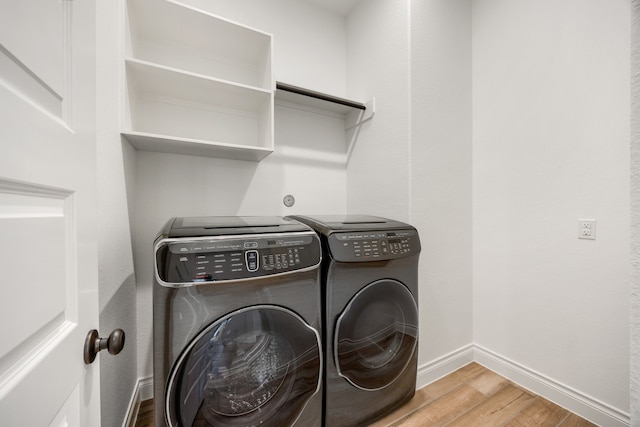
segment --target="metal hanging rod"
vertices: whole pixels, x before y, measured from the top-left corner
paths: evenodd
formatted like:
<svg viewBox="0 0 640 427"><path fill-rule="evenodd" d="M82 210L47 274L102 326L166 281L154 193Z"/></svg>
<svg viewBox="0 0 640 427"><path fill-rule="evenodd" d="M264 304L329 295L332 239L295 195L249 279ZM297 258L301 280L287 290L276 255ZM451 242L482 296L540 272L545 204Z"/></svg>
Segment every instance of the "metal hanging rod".
<svg viewBox="0 0 640 427"><path fill-rule="evenodd" d="M362 103L338 97L315 91L280 82L276 82L276 89L294 93L304 96L310 97L342 105L361 110L366 110L366 105Z"/></svg>

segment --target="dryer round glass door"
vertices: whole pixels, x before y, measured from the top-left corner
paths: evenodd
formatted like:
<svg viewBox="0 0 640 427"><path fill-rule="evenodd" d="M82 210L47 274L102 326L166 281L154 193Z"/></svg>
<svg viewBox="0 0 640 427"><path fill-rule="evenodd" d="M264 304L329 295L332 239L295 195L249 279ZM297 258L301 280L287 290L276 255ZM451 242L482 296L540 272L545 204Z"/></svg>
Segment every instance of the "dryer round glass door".
<svg viewBox="0 0 640 427"><path fill-rule="evenodd" d="M167 381L166 404L167 423L172 427L209 426L288 426L294 423L312 396L319 391L322 368L321 344L318 332L292 311L280 307L263 305L245 308L231 313L210 324L184 350L172 368Z"/></svg>
<svg viewBox="0 0 640 427"><path fill-rule="evenodd" d="M371 283L357 293L350 301L338 318L334 334L334 358L338 373L356 387L365 390L379 390L392 384L404 371L413 357L418 337L418 308L411 292L401 282L385 279Z"/></svg>

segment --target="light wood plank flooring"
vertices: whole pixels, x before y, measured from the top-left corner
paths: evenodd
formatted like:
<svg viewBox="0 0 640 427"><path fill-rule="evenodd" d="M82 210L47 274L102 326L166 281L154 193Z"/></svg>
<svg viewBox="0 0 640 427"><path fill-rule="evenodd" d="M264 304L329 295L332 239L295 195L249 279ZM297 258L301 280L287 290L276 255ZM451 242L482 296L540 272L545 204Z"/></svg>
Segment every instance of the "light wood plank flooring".
<svg viewBox="0 0 640 427"><path fill-rule="evenodd" d="M138 414L134 426L137 427L154 427L153 404L153 399L149 399L141 402L139 407Z"/></svg>
<svg viewBox="0 0 640 427"><path fill-rule="evenodd" d="M369 427L433 427L437 426L458 427L531 427L538 426L561 427L592 427L596 425L514 384L506 379L476 363L472 363L418 390L412 400L388 416L374 423ZM151 399L141 403L135 427L153 427L153 404Z"/></svg>
<svg viewBox="0 0 640 427"><path fill-rule="evenodd" d="M419 389L413 399L395 412L372 424L371 427L424 427L428 426L475 427L495 427L500 426L511 427L538 426L561 427L590 427L595 425L539 396L521 388L508 380L476 363L472 363L441 379Z"/></svg>

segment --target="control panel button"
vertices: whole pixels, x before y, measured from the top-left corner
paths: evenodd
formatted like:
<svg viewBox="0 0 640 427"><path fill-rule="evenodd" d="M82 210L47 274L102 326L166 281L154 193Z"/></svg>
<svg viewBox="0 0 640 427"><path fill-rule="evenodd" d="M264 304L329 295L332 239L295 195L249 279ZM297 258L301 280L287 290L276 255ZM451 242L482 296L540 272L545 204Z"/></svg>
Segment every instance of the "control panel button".
<svg viewBox="0 0 640 427"><path fill-rule="evenodd" d="M253 272L257 271L259 267L259 263L258 252L257 250L250 250L245 252L245 260L247 271L252 272Z"/></svg>

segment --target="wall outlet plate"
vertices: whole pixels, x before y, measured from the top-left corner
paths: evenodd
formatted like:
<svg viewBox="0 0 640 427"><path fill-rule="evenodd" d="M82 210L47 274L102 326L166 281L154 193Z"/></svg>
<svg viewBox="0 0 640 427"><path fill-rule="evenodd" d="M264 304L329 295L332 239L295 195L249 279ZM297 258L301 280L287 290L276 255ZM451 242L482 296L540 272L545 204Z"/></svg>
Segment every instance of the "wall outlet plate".
<svg viewBox="0 0 640 427"><path fill-rule="evenodd" d="M596 240L596 219L578 219L578 239Z"/></svg>

